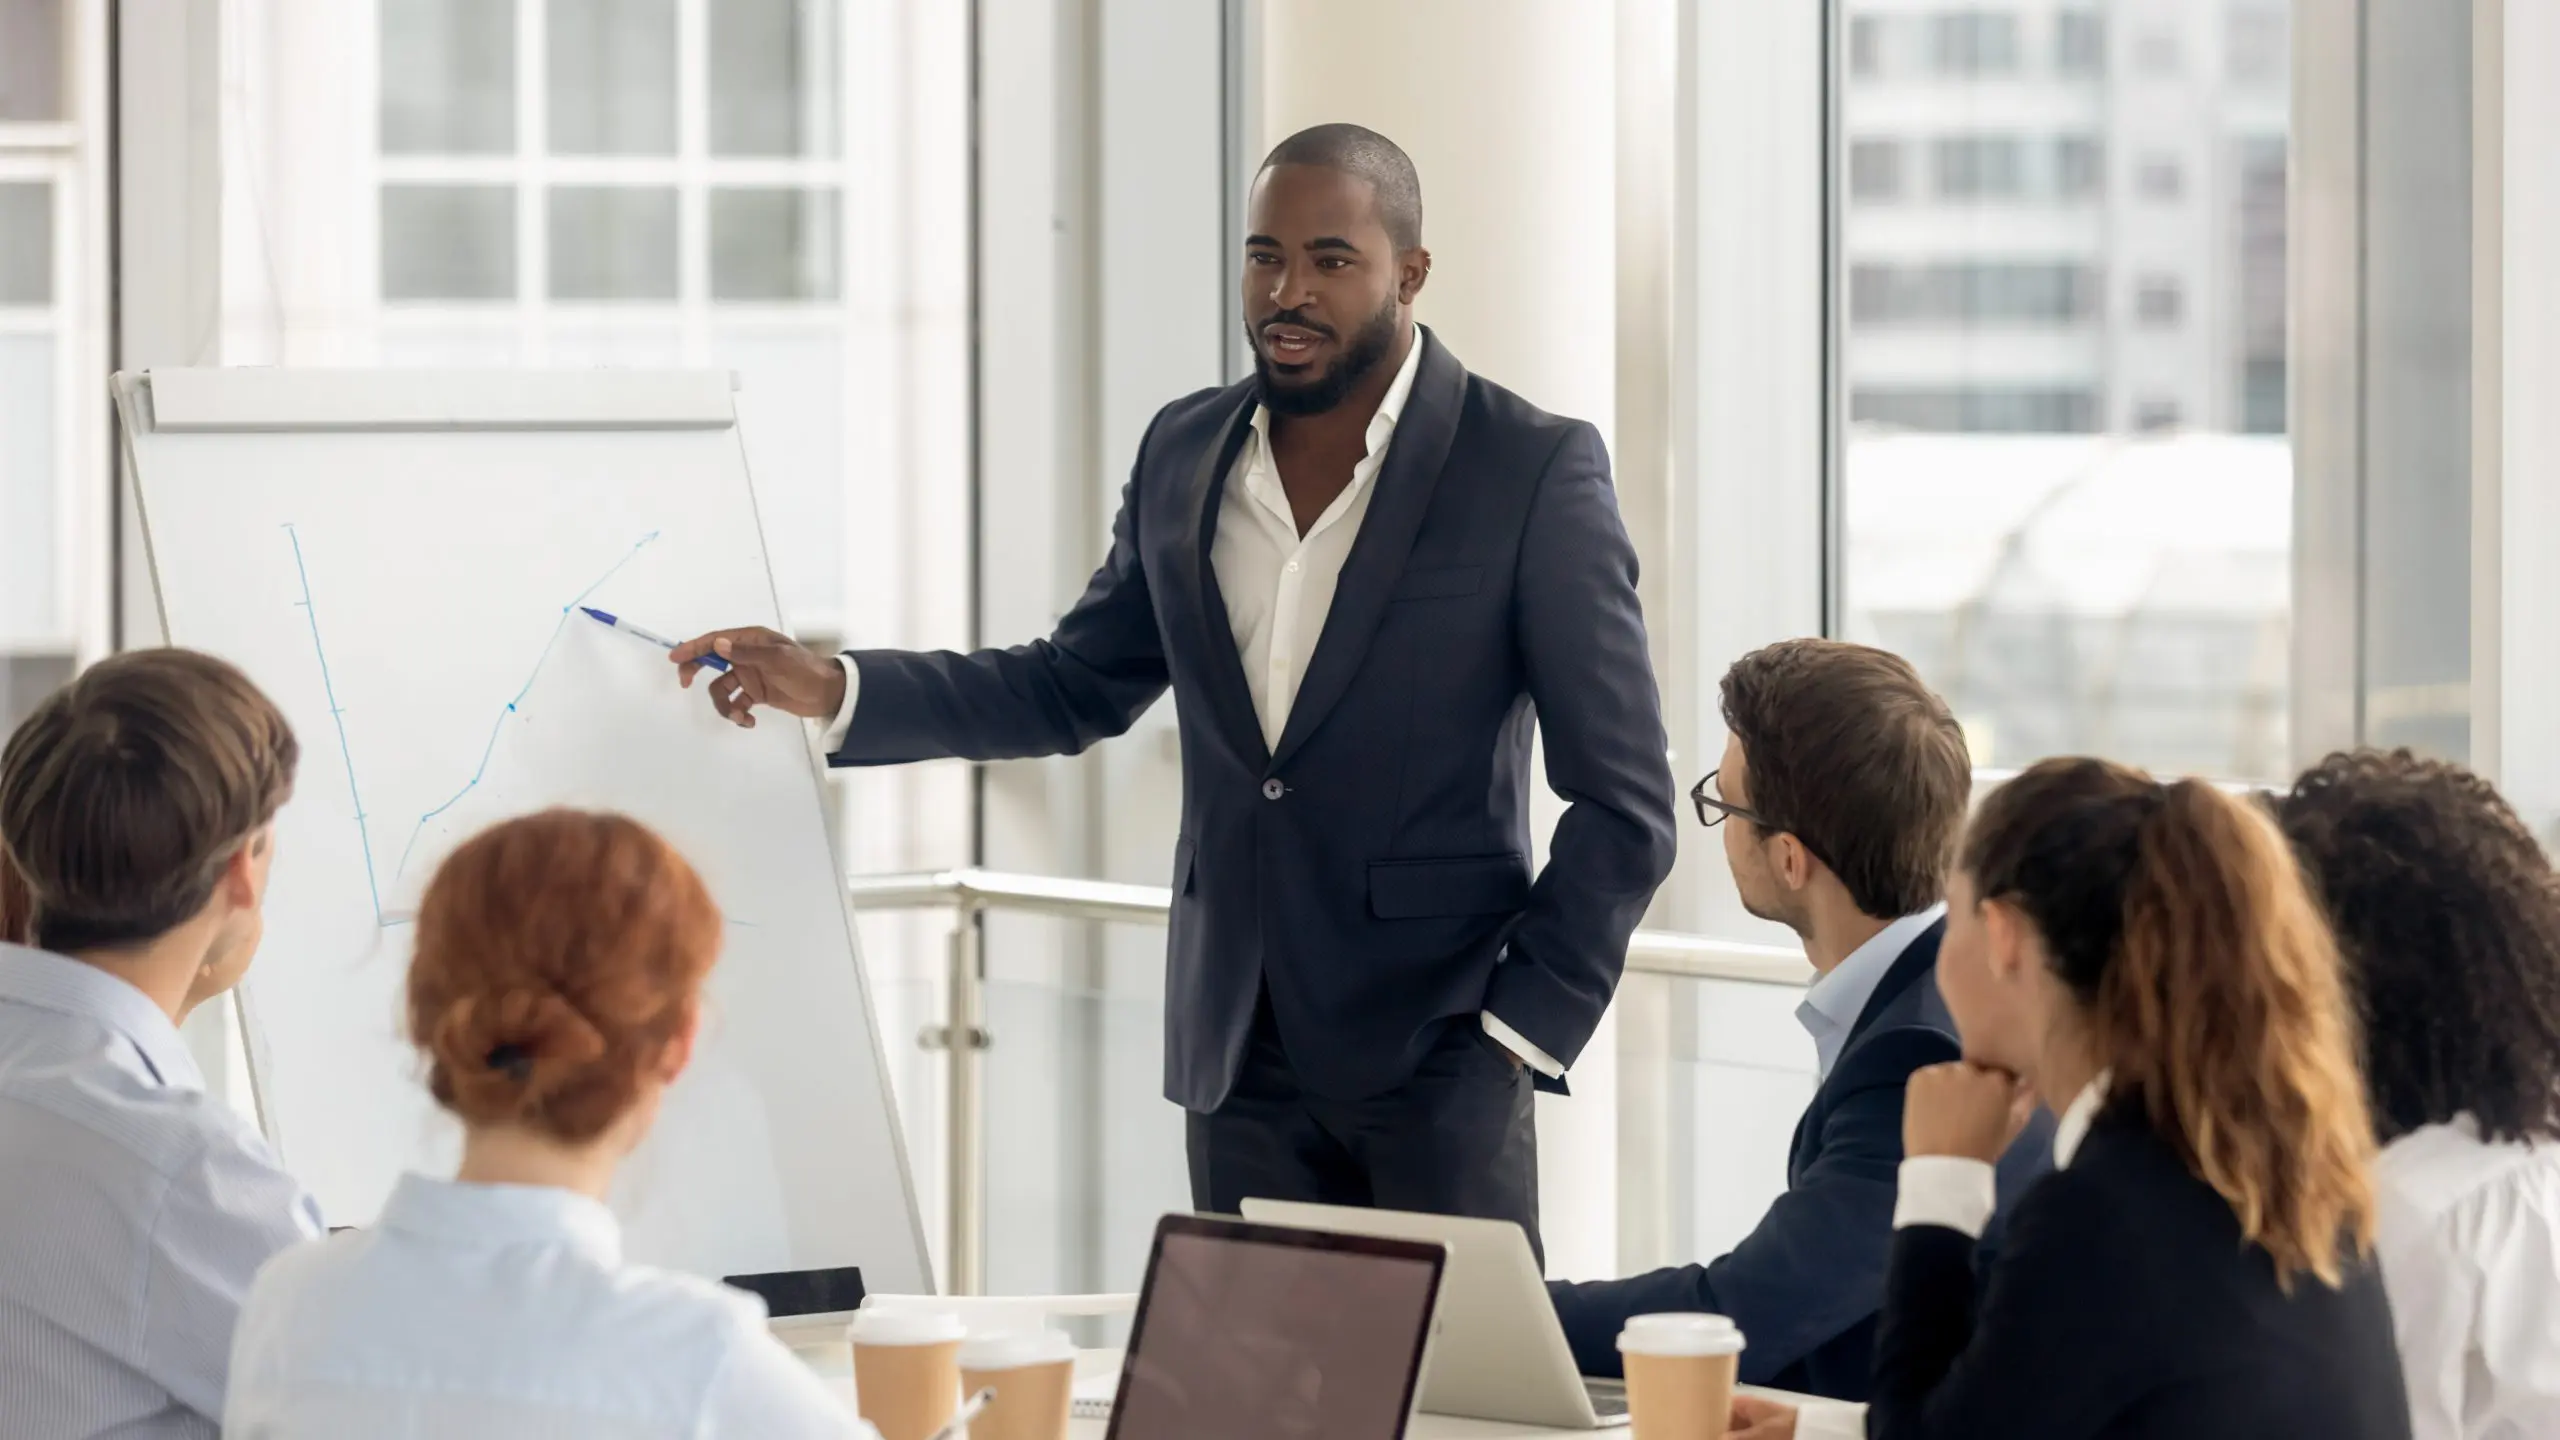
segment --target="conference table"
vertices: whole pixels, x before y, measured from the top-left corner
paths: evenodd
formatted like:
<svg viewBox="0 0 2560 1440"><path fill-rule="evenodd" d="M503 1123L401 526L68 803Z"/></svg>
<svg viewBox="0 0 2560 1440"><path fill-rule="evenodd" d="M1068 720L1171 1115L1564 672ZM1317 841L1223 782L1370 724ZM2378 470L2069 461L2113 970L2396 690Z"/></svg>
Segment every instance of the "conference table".
<svg viewBox="0 0 2560 1440"><path fill-rule="evenodd" d="M1625 1428L1597 1431L1554 1429L1419 1412L1406 1430L1406 1440L1558 1440L1562 1437L1577 1437L1581 1440L1605 1440L1610 1435L1625 1436ZM1078 1359L1079 1390L1084 1389L1084 1379L1116 1373L1120 1360L1120 1351L1083 1351ZM1071 1440L1105 1440L1110 1425L1104 1420L1072 1420L1068 1433ZM821 1371L826 1384L850 1409L856 1399L850 1375ZM1783 1392L1745 1386L1743 1391L1787 1402L1820 1406L1834 1403Z"/></svg>

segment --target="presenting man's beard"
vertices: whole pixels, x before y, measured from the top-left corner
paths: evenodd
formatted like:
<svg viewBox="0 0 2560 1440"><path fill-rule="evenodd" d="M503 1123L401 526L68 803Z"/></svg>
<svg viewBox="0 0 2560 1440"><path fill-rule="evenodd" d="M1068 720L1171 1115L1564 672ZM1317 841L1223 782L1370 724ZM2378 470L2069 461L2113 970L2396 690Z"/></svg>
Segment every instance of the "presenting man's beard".
<svg viewBox="0 0 2560 1440"><path fill-rule="evenodd" d="M1356 331L1333 365L1315 378L1293 384L1278 378L1260 340L1261 325L1290 324L1331 337L1334 332L1304 320L1294 311L1282 310L1257 324L1249 319L1245 327L1254 353L1261 401L1274 414L1311 415L1330 411L1391 353L1396 337L1397 302L1391 295L1386 304Z"/></svg>

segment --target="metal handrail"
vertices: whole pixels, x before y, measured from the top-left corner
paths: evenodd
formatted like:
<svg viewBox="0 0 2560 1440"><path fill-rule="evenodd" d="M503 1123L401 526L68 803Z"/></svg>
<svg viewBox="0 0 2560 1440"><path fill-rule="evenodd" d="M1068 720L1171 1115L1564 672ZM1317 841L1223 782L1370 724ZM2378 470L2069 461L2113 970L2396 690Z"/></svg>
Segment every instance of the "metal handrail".
<svg viewBox="0 0 2560 1440"><path fill-rule="evenodd" d="M1173 897L1168 887L964 869L847 877L848 896L857 911L951 909L955 917L948 941L948 996L944 1024L926 1029L919 1043L945 1052L949 1093L945 1134L948 1194L947 1293L978 1294L984 1283L984 1052L993 1042L985 1024L986 976L978 916L991 911L1045 915L1079 922L1161 924L1168 918ZM1674 932L1638 931L1629 945L1626 966L1629 972L1800 987L1812 977L1801 951Z"/></svg>
<svg viewBox="0 0 2560 1440"><path fill-rule="evenodd" d="M1169 914L1172 893L1168 887L959 868L939 871L851 876L846 883L857 910L909 910L951 907L1045 915L1063 919L1112 923L1162 923ZM1729 941L1681 932L1640 930L1631 938L1626 967L1634 972L1802 987L1813 975L1800 949Z"/></svg>

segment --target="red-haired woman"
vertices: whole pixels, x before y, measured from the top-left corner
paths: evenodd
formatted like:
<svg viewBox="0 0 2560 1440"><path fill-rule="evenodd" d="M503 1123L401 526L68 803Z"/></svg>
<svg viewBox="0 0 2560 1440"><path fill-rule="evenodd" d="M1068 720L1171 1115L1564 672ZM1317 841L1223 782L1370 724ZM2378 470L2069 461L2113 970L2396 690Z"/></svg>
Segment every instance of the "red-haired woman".
<svg viewBox="0 0 2560 1440"><path fill-rule="evenodd" d="M767 1333L756 1300L699 1278L624 1263L617 1222L603 1201L617 1167L649 1132L664 1093L691 1059L704 981L719 950L723 921L696 873L656 834L623 817L555 810L503 823L464 844L441 866L418 912L407 1016L436 1101L461 1121L466 1139L454 1181L404 1176L376 1225L285 1253L261 1272L240 1321L225 1433L260 1440L344 1435L518 1437L855 1437L870 1433Z"/></svg>

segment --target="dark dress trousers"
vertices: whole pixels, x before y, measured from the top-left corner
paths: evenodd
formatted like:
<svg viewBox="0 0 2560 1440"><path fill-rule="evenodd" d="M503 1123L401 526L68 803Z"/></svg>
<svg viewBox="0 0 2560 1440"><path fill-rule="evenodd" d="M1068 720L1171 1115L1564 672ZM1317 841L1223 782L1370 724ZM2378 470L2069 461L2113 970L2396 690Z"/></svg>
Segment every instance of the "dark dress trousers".
<svg viewBox="0 0 2560 1440"><path fill-rule="evenodd" d="M1908 1077L1919 1068L1960 1058L1962 1048L1933 977L1944 921L1912 940L1879 983L1795 1132L1788 1163L1788 1188L1737 1248L1710 1263L1667 1268L1623 1280L1549 1285L1569 1342L1586 1375L1622 1374L1615 1340L1629 1316L1666 1311L1704 1311L1732 1317L1746 1338L1739 1374L1744 1382L1851 1401L1868 1398L1901 1163L1903 1103ZM1997 1169L2002 1212L2050 1163L2052 1118L2040 1111ZM1984 1246L1998 1241L1997 1221Z"/></svg>
<svg viewBox="0 0 2560 1440"><path fill-rule="evenodd" d="M1281 739L1265 746L1210 556L1220 507L1257 398L1253 382L1197 393L1160 410L1140 446L1101 569L1048 639L973 655L858 652L859 702L835 764L871 766L946 757L992 760L1072 753L1123 731L1169 687L1175 696L1185 782L1168 950L1164 1094L1191 1112L1194 1203L1222 1210L1250 1194L1281 1194L1506 1216L1534 1225L1534 1164L1521 1165L1528 1083L1471 1033L1488 1010L1550 1056L1570 1066L1612 999L1631 933L1673 860L1673 790L1629 544L1592 426L1549 415L1467 370L1425 330L1424 354ZM1532 728L1542 737L1547 783L1568 802L1542 872L1531 875ZM1448 1124L1503 1134L1432 1156L1375 1140L1427 1131L1449 1095L1465 1095Z"/></svg>
<svg viewBox="0 0 2560 1440"><path fill-rule="evenodd" d="M2411 1427L2387 1301L2376 1269L2360 1263L2342 1290L2299 1275L2287 1293L2264 1249L2244 1243L2232 1208L2136 1115L2102 1115L2066 1168L2040 1179L2018 1203L1984 1284L1977 1289L1970 1241L1953 1229L1916 1225L1895 1236L1868 1433L1879 1440L2097 1440L2407 1440Z"/></svg>

